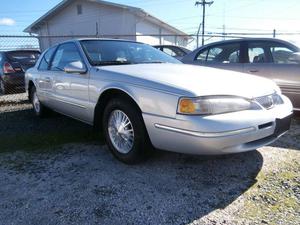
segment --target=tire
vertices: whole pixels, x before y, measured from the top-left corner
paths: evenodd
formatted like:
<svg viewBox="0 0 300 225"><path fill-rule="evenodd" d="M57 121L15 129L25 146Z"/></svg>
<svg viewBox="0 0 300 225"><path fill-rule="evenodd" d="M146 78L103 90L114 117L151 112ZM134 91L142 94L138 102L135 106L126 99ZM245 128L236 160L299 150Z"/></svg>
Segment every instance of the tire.
<svg viewBox="0 0 300 225"><path fill-rule="evenodd" d="M30 90L30 98L33 108L33 112L34 110L35 115L42 118L46 116L49 110L40 102L37 96L37 93L36 88L34 85Z"/></svg>
<svg viewBox="0 0 300 225"><path fill-rule="evenodd" d="M8 94L8 91L6 86L3 81L3 80L0 79L0 93L4 95Z"/></svg>
<svg viewBox="0 0 300 225"><path fill-rule="evenodd" d="M144 123L141 113L133 103L125 98L115 98L110 100L105 109L103 115L103 129L105 138L109 148L113 155L119 160L127 164L134 164L139 162L145 159L148 151L150 147L150 142ZM121 117L123 119L123 123L118 124L117 120L118 122ZM122 143L124 144L122 147Z"/></svg>

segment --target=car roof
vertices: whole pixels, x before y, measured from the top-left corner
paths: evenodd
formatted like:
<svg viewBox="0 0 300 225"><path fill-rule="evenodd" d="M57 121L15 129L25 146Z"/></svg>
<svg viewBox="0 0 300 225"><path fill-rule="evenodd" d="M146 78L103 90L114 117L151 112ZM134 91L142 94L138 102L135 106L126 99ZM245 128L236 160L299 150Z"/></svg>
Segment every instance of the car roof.
<svg viewBox="0 0 300 225"><path fill-rule="evenodd" d="M198 49L221 44L233 43L240 42L254 41L271 42L275 42L288 45L293 47L299 49L297 46L291 43L280 39L272 38L237 38L239 39L224 40L210 43L200 47Z"/></svg>

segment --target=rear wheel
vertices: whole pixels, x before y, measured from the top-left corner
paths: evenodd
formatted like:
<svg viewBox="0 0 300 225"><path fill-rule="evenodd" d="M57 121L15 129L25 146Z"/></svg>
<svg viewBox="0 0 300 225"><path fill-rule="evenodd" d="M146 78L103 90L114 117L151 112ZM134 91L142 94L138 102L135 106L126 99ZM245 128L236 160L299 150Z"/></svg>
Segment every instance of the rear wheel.
<svg viewBox="0 0 300 225"><path fill-rule="evenodd" d="M48 109L41 103L37 95L36 87L34 85L30 90L30 97L33 108L34 113L38 116L40 117L44 117L47 113Z"/></svg>
<svg viewBox="0 0 300 225"><path fill-rule="evenodd" d="M149 149L150 143L144 124L142 116L139 110L128 100L124 98L115 98L110 101L107 105L104 111L103 120L105 138L109 148L115 157L121 161L128 164L133 164L145 159L146 154Z"/></svg>

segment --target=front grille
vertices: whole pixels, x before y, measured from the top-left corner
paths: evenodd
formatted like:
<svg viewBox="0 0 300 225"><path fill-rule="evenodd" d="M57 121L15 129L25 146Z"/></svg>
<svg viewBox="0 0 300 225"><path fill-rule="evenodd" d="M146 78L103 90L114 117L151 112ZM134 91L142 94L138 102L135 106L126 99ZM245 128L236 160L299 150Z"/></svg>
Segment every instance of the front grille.
<svg viewBox="0 0 300 225"><path fill-rule="evenodd" d="M258 97L254 99L257 103L258 103L263 107L266 109L270 109L274 107L275 105L282 104L282 102L283 102L281 98L278 94L274 93L275 94L264 96Z"/></svg>

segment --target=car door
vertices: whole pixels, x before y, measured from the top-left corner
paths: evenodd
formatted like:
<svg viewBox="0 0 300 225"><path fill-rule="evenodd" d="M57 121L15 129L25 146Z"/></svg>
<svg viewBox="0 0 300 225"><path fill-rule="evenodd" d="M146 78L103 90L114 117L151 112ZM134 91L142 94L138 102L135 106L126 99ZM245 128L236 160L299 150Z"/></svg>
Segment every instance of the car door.
<svg viewBox="0 0 300 225"><path fill-rule="evenodd" d="M273 65L270 53L267 42L263 41L247 41L246 46L247 52L246 61L244 65L244 72L249 74L261 76L272 79L272 75Z"/></svg>
<svg viewBox="0 0 300 225"><path fill-rule="evenodd" d="M53 107L53 81L54 77L52 71L49 70L50 66L51 60L56 49L56 46L53 47L48 49L43 55L37 70L38 70L38 74L36 77L37 93L40 101L47 106L51 108Z"/></svg>
<svg viewBox="0 0 300 225"><path fill-rule="evenodd" d="M296 51L293 49L280 43L271 43L271 45L269 46L272 57L272 67L271 76L274 81L279 85L283 93L290 98L292 102L295 109L300 110L300 64L298 60L297 61L293 60L293 55Z"/></svg>
<svg viewBox="0 0 300 225"><path fill-rule="evenodd" d="M55 107L56 110L62 113L81 120L87 121L87 107L89 100L88 87L89 77L88 73L80 74L82 73L73 73L65 72L65 67L69 64L73 62L80 62L87 68L85 64L82 56L76 44L72 42L60 44L53 58L50 69L54 75L53 86L55 101L56 102Z"/></svg>
<svg viewBox="0 0 300 225"><path fill-rule="evenodd" d="M234 42L232 43L227 43L215 45L212 45L206 48L200 50L196 56L193 62L193 64L223 69L236 71L241 72L243 72L243 66L242 61L243 51L241 42Z"/></svg>
<svg viewBox="0 0 300 225"><path fill-rule="evenodd" d="M248 52L248 61L244 67L244 72L265 77L274 80L279 86L284 94L288 96L291 100L295 108L300 109L300 78L299 74L300 70L300 66L296 61L289 60L290 56L296 51L289 47L282 44L270 41L250 41L247 46Z"/></svg>

